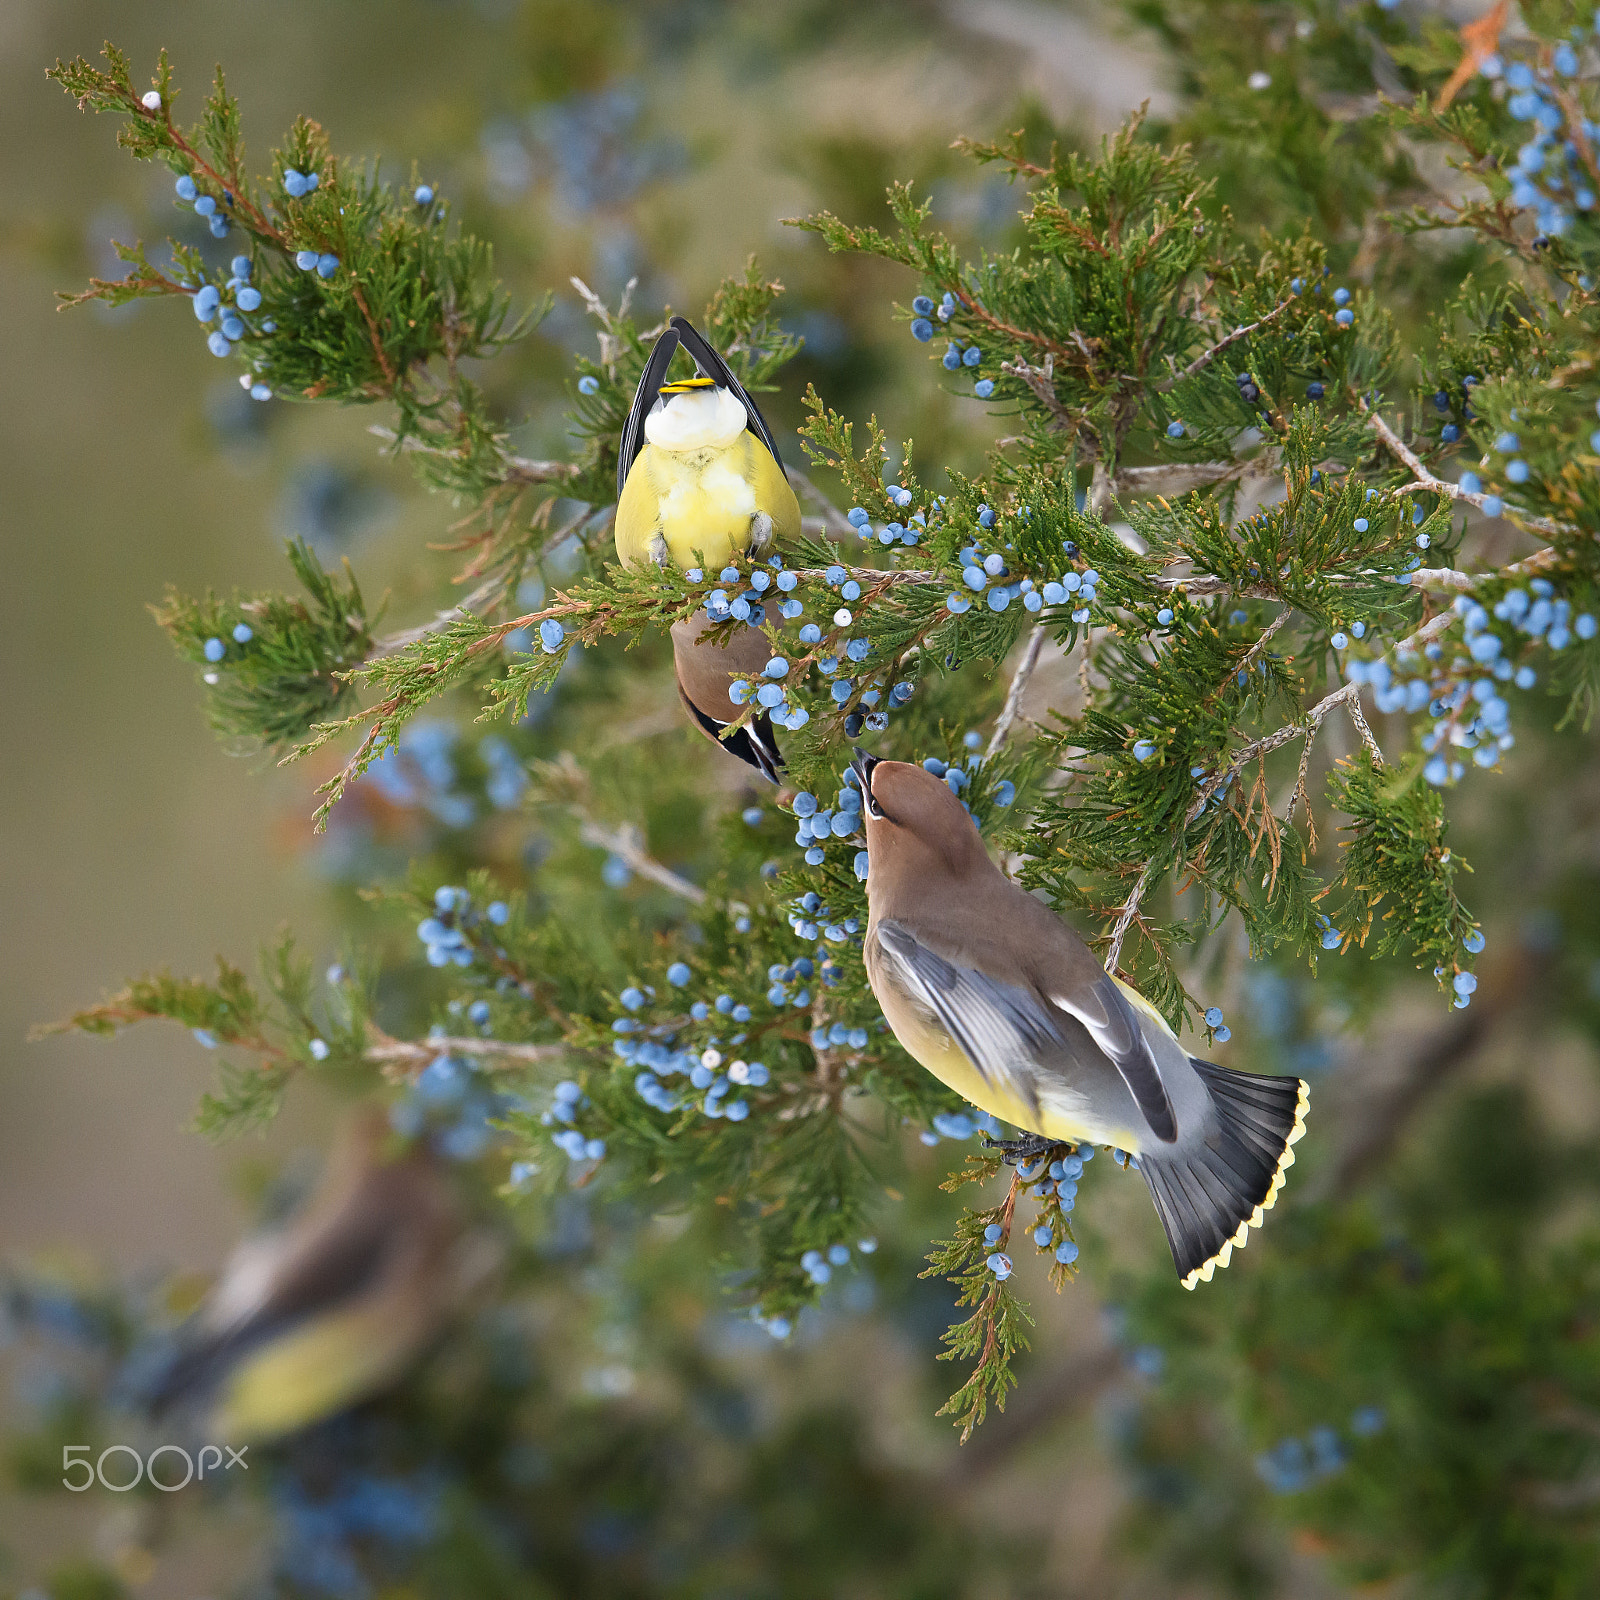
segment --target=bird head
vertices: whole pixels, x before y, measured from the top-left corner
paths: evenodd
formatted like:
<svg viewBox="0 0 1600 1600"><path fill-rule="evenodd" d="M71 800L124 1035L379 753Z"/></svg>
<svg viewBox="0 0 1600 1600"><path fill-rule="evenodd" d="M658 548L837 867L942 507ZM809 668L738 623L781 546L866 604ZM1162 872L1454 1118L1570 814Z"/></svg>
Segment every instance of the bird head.
<svg viewBox="0 0 1600 1600"><path fill-rule="evenodd" d="M947 785L921 766L875 758L858 749L852 764L862 791L871 877L880 881L902 874L932 871L959 876L991 866L973 819Z"/></svg>
<svg viewBox="0 0 1600 1600"><path fill-rule="evenodd" d="M698 376L661 386L657 401L645 419L644 430L648 443L662 450L685 452L724 448L736 440L750 421L745 406L729 389L719 386L710 377Z"/></svg>

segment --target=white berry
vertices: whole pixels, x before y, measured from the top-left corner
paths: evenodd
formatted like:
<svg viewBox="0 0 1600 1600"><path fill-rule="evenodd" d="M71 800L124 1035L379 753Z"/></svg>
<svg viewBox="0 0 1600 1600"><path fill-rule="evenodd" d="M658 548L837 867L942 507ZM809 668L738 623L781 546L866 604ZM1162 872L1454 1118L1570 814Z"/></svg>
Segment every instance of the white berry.
<svg viewBox="0 0 1600 1600"><path fill-rule="evenodd" d="M159 110L162 104L160 92L152 89L144 94L141 99L141 103L147 110L154 111Z"/></svg>

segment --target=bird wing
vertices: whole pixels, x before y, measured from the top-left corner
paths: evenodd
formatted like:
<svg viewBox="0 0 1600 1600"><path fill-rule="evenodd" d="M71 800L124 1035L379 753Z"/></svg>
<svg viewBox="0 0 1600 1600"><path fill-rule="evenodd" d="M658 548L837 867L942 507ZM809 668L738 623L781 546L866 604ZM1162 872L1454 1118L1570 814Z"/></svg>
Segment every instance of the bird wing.
<svg viewBox="0 0 1600 1600"><path fill-rule="evenodd" d="M1176 1120L1167 1092L1137 1015L1112 978L1108 974L1069 995L1050 995L1050 1002L1081 1021L1100 1050L1115 1065L1151 1130L1165 1143L1177 1140Z"/></svg>
<svg viewBox="0 0 1600 1600"><path fill-rule="evenodd" d="M1070 1016L1083 1026L1094 1045L1116 1069L1155 1136L1168 1144L1177 1138L1176 1119L1155 1059L1133 1010L1109 976L1102 976L1070 995L1042 994L1030 985L1010 982L946 958L926 946L901 922L885 918L877 924L879 944L904 983L930 1009L987 1081L1038 1102L1033 1075L1019 1075L1018 1063L1026 1060L1045 1072L1074 1050L1061 1025Z"/></svg>
<svg viewBox="0 0 1600 1600"><path fill-rule="evenodd" d="M982 972L947 960L920 942L903 922L884 918L875 925L878 947L894 977L920 1004L929 1010L989 1084L1038 1109L1036 1074L1022 1069L1043 1056L1057 1056L1067 1047L1046 1008L1031 990L999 980Z"/></svg>
<svg viewBox="0 0 1600 1600"><path fill-rule="evenodd" d="M623 430L619 448L617 475L618 497L622 496L629 472L644 443L644 424L659 395L659 391L679 346L680 336L676 326L670 326L659 337L648 358Z"/></svg>
<svg viewBox="0 0 1600 1600"><path fill-rule="evenodd" d="M686 319L675 315L670 322L670 330L675 330L684 347L695 361L703 375L715 378L718 385L731 391L745 407L749 420L749 426L765 444L781 468L782 462L776 441L758 408L725 361Z"/></svg>

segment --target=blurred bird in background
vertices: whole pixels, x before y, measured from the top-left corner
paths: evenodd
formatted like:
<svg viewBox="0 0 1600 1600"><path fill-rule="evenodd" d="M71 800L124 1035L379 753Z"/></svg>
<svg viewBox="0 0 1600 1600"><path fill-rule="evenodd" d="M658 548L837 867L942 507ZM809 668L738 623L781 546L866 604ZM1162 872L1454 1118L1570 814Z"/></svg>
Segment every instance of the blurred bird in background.
<svg viewBox="0 0 1600 1600"><path fill-rule="evenodd" d="M787 480L775 440L763 417L727 364L685 318L673 317L650 354L625 426L619 450L615 541L620 562L631 569L671 562L683 570L715 571L736 558L758 558L801 531L798 501ZM695 723L711 738L776 782L781 763L770 717L760 711L731 739L720 741L721 731L741 713L727 697L733 675L758 676L772 652L757 628L736 626L729 642L697 641L705 626L692 618L672 628L676 677L680 694ZM694 360L696 376L669 383L666 378L680 347Z"/></svg>
<svg viewBox="0 0 1600 1600"><path fill-rule="evenodd" d="M922 767L873 759L858 750L853 769L862 791L867 833L869 920L864 952L869 982L898 1040L916 1060L968 1101L1034 1136L1006 1146L1008 1159L1029 1158L1062 1141L1106 1144L1131 1152L1144 1174L1185 1288L1210 1279L1273 1204L1303 1129L1309 1088L1297 1078L1242 1074L1190 1057L1152 1005L1103 969L1080 936L991 862L971 816L948 785Z"/></svg>
<svg viewBox="0 0 1600 1600"><path fill-rule="evenodd" d="M463 1288L459 1252L464 1226L440 1164L423 1143L396 1158L385 1154L391 1135L381 1113L359 1118L335 1151L322 1184L302 1211L283 1227L247 1240L237 1248L206 1301L179 1333L177 1348L146 1391L150 1408L159 1415L181 1412L204 1415L210 1435L230 1443L263 1442L301 1430L383 1390L403 1374L428 1345Z"/></svg>

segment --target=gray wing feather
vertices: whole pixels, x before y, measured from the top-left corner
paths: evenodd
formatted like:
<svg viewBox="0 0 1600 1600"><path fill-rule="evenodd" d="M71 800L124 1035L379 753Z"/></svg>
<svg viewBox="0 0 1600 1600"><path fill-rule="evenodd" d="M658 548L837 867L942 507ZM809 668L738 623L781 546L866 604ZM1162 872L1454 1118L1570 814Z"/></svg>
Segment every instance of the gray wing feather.
<svg viewBox="0 0 1600 1600"><path fill-rule="evenodd" d="M1051 1002L1077 1018L1119 1072L1153 1133L1169 1144L1177 1139L1177 1126L1171 1103L1136 1013L1108 975L1095 981L1085 990L1074 996L1051 995Z"/></svg>
<svg viewBox="0 0 1600 1600"><path fill-rule="evenodd" d="M955 965L922 945L904 925L888 918L876 924L879 947L908 991L930 1010L985 1080L1016 1095L1038 1110L1036 1075L1017 1070L1023 1063L1058 1054L1066 1047L1047 1010L1030 991L988 977L975 969Z"/></svg>
<svg viewBox="0 0 1600 1600"><path fill-rule="evenodd" d="M1051 1012L1054 1006L1082 1023L1095 1045L1116 1068L1153 1133L1164 1142L1176 1141L1177 1129L1172 1106L1135 1012L1109 977L1099 978L1079 997L1048 996L1048 1004L1031 989L997 980L975 969L950 962L920 943L904 924L886 918L877 924L878 945L908 989L929 1009L988 1082L1002 1084L1037 1108L1038 1096L1035 1074L1018 1071L1024 1061L1044 1066L1072 1050Z"/></svg>

